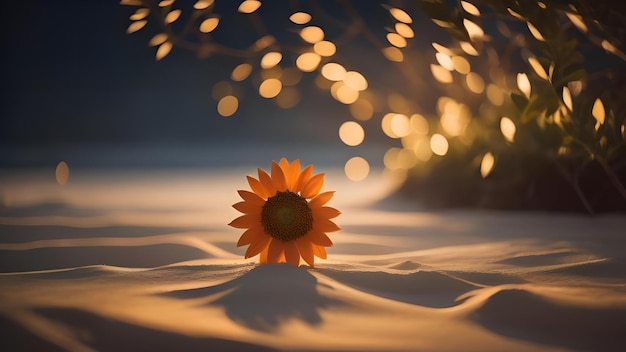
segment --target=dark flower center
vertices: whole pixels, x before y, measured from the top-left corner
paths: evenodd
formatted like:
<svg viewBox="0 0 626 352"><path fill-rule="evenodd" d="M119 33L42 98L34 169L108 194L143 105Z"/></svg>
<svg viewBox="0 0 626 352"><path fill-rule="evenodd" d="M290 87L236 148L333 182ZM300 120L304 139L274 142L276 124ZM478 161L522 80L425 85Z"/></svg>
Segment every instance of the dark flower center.
<svg viewBox="0 0 626 352"><path fill-rule="evenodd" d="M262 224L266 233L272 237L280 240L284 242L295 240L303 236L312 229L313 223L313 219L312 212L308 205L306 199L293 192L288 191L284 192L278 192L273 196L268 198L262 208L261 219Z"/></svg>

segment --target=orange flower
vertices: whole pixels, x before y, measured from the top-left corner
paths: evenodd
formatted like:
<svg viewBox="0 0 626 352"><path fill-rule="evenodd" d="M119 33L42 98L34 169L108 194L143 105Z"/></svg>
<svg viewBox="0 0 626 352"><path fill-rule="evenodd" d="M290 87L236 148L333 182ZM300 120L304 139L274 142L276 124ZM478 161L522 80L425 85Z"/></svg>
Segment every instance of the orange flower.
<svg viewBox="0 0 626 352"><path fill-rule="evenodd" d="M325 233L338 231L339 227L330 219L337 217L341 212L331 207L323 206L333 197L334 191L319 193L323 185L324 173L312 175L312 164L301 170L299 159L290 163L283 157L278 164L272 160L271 175L258 168L258 180L247 175L248 182L252 191L237 190L243 201L233 205L234 208L244 214L228 224L233 227L246 230L239 239L237 246L249 245L245 254L245 259L260 254L260 264L286 262L298 267L301 257L309 266L314 267L314 256L325 259L326 255L325 247L332 246L332 242Z"/></svg>

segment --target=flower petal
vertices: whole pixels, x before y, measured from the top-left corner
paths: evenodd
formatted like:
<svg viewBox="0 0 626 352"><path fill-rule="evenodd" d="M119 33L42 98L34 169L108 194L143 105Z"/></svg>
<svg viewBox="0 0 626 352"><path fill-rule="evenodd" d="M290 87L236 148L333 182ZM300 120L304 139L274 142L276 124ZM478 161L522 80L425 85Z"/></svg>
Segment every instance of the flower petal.
<svg viewBox="0 0 626 352"><path fill-rule="evenodd" d="M327 247L332 246L333 244L329 237L323 232L318 231L314 230L311 230L306 236L313 244L322 246Z"/></svg>
<svg viewBox="0 0 626 352"><path fill-rule="evenodd" d="M314 255L322 259L326 259L327 257L326 251L324 247L313 244L312 246Z"/></svg>
<svg viewBox="0 0 626 352"><path fill-rule="evenodd" d="M264 206L265 200L258 195L252 192L244 190L237 190L238 193L241 197L244 200L260 207Z"/></svg>
<svg viewBox="0 0 626 352"><path fill-rule="evenodd" d="M275 161L272 161L271 170L271 177L273 181L276 186L277 191L284 192L288 189L287 188L286 179L282 169Z"/></svg>
<svg viewBox="0 0 626 352"><path fill-rule="evenodd" d="M261 251L259 261L262 264L267 264L268 262L268 252L269 246L267 246Z"/></svg>
<svg viewBox="0 0 626 352"><path fill-rule="evenodd" d="M281 165L282 168L285 175L288 190L293 192L297 192L298 181L300 170L300 162L298 158L285 168Z"/></svg>
<svg viewBox="0 0 626 352"><path fill-rule="evenodd" d="M295 241L301 256L304 260L309 266L314 267L314 259L313 246L311 242L305 237L301 237Z"/></svg>
<svg viewBox="0 0 626 352"><path fill-rule="evenodd" d="M276 186L269 175L263 170L259 168L258 169L259 180L265 188L267 193L270 197L275 195L277 190Z"/></svg>
<svg viewBox="0 0 626 352"><path fill-rule="evenodd" d="M321 207L317 208L312 208L313 216L314 219L331 219L336 217L340 215L342 213L337 210L337 209L330 207Z"/></svg>
<svg viewBox="0 0 626 352"><path fill-rule="evenodd" d="M312 172L312 165L309 165L303 169L298 178L296 189L293 190L294 194L295 193L301 192L301 191L308 182L311 176Z"/></svg>
<svg viewBox="0 0 626 352"><path fill-rule="evenodd" d="M306 184L301 190L301 196L305 198L312 198L318 194L321 189L323 185L324 178L324 174L320 173L313 176Z"/></svg>
<svg viewBox="0 0 626 352"><path fill-rule="evenodd" d="M300 254L297 246L296 245L295 241L287 241L289 242L284 242L284 251L286 262L294 266L299 266L300 258Z"/></svg>
<svg viewBox="0 0 626 352"><path fill-rule="evenodd" d="M313 230L314 230L322 232L330 232L339 231L340 229L333 221L323 218L319 219L315 219L313 225Z"/></svg>
<svg viewBox="0 0 626 352"><path fill-rule="evenodd" d="M269 245L268 254L268 263L276 263L280 262L281 257L284 257L284 244L285 243L280 240L271 237L271 241Z"/></svg>
<svg viewBox="0 0 626 352"><path fill-rule="evenodd" d="M246 259L254 256L260 253L265 249L266 249L269 243L272 238L269 236L261 236L258 241L255 241L250 244L246 251L245 256Z"/></svg>
<svg viewBox="0 0 626 352"><path fill-rule="evenodd" d="M261 223L261 215L260 213L258 214L245 214L235 219L230 223L228 225L236 228L245 229L255 226Z"/></svg>
<svg viewBox="0 0 626 352"><path fill-rule="evenodd" d="M309 203L309 207L320 207L327 203L333 196L335 192L333 191L328 191L319 194L312 199Z"/></svg>
<svg viewBox="0 0 626 352"><path fill-rule="evenodd" d="M260 241L262 236L267 236L264 231L263 226L255 226L248 229L242 234L237 243L237 247L239 247L250 244L254 242Z"/></svg>
<svg viewBox="0 0 626 352"><path fill-rule="evenodd" d="M267 199L269 195L267 191L260 181L250 176L246 176L251 189L255 193L264 199Z"/></svg>
<svg viewBox="0 0 626 352"><path fill-rule="evenodd" d="M233 209L234 208L240 212L246 214L257 214L255 213L261 214L263 208L259 206L251 203L249 202L243 201L237 203L233 205Z"/></svg>

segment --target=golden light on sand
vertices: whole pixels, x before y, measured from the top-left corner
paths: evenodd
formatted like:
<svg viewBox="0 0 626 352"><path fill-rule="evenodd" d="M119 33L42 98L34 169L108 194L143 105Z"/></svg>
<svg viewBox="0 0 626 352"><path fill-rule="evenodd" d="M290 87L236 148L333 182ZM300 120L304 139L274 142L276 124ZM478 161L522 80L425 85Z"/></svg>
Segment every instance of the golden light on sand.
<svg viewBox="0 0 626 352"><path fill-rule="evenodd" d="M365 179L369 175L370 169L369 163L363 158L356 156L358 157L353 157L346 162L344 168L345 175L352 181L361 181Z"/></svg>
<svg viewBox="0 0 626 352"><path fill-rule="evenodd" d="M398 21L409 24L413 22L412 18L411 17L408 13L401 9L397 8L390 8L389 11L392 16Z"/></svg>
<svg viewBox="0 0 626 352"><path fill-rule="evenodd" d="M180 16L182 12L180 9L175 9L177 10L173 10L168 13L165 18L165 23L171 24L172 23L179 19Z"/></svg>
<svg viewBox="0 0 626 352"><path fill-rule="evenodd" d="M260 84L259 89L259 93L262 97L267 98L274 98L279 94L282 89L282 84L280 80L275 78L270 78L265 80Z"/></svg>
<svg viewBox="0 0 626 352"><path fill-rule="evenodd" d="M569 87L563 87L562 95L562 99L566 107L571 111L573 111L573 103L571 94L569 89L567 88Z"/></svg>
<svg viewBox="0 0 626 352"><path fill-rule="evenodd" d="M605 120L605 114L606 116L604 104L600 98L597 98L594 103L592 109L592 115L596 121L595 130L597 131L602 124L604 124Z"/></svg>
<svg viewBox="0 0 626 352"><path fill-rule="evenodd" d="M350 112L353 117L358 120L365 121L369 120L373 116L374 110L372 103L367 99L363 98L359 98L353 103L349 105Z"/></svg>
<svg viewBox="0 0 626 352"><path fill-rule="evenodd" d="M528 98L530 97L531 93L531 87L530 82L526 73L518 73L517 76L517 85L520 91Z"/></svg>
<svg viewBox="0 0 626 352"><path fill-rule="evenodd" d="M252 13L256 11L261 6L261 2L256 0L246 0L242 2L238 8L238 11L242 13Z"/></svg>
<svg viewBox="0 0 626 352"><path fill-rule="evenodd" d="M383 48L382 51L383 55L390 61L395 62L401 62L405 59L401 50L395 47L386 47L388 48Z"/></svg>
<svg viewBox="0 0 626 352"><path fill-rule="evenodd" d="M364 76L360 73L356 71L347 71L343 80L344 83L351 88L358 91L365 91L368 87L368 83Z"/></svg>
<svg viewBox="0 0 626 352"><path fill-rule="evenodd" d="M149 46L155 46L160 45L165 42L168 38L168 35L164 33L160 33L151 38L151 39L149 42Z"/></svg>
<svg viewBox="0 0 626 352"><path fill-rule="evenodd" d="M269 69L279 64L282 59L282 54L279 52L267 52L262 58L260 62L260 66L264 69Z"/></svg>
<svg viewBox="0 0 626 352"><path fill-rule="evenodd" d="M239 65L233 69L232 73L231 74L231 79L234 81L242 81L246 79L250 74L252 71L252 67L250 64L244 63Z"/></svg>
<svg viewBox="0 0 626 352"><path fill-rule="evenodd" d="M147 21L145 20L139 20L141 21L136 21L131 23L128 27L126 32L129 34L136 32L143 28L147 23Z"/></svg>
<svg viewBox="0 0 626 352"><path fill-rule="evenodd" d="M228 95L220 99L217 106L217 110L220 115L224 117L228 117L233 115L237 111L239 103L238 99L234 96Z"/></svg>
<svg viewBox="0 0 626 352"><path fill-rule="evenodd" d="M481 175L482 178L486 178L492 171L495 165L495 159L492 153L491 152L487 152L483 157L481 161L480 171Z"/></svg>
<svg viewBox="0 0 626 352"><path fill-rule="evenodd" d="M424 135L428 134L429 130L429 124L425 117L420 114L413 114L410 118L410 125L412 130L416 133L420 135Z"/></svg>
<svg viewBox="0 0 626 352"><path fill-rule="evenodd" d="M296 65L301 71L306 72L311 72L316 70L321 61L321 57L317 54L312 52L308 52L300 55L296 60Z"/></svg>
<svg viewBox="0 0 626 352"><path fill-rule="evenodd" d="M312 18L310 14L303 12L297 12L292 14L289 18L293 23L301 25L308 23L311 19Z"/></svg>
<svg viewBox="0 0 626 352"><path fill-rule="evenodd" d="M394 27L396 32L403 37L408 39L414 37L414 32L412 28L408 25L404 23L400 22L397 22Z"/></svg>
<svg viewBox="0 0 626 352"><path fill-rule="evenodd" d="M315 42L313 49L315 52L321 56L325 57L329 57L335 54L336 52L336 48L335 44L329 41L320 41L316 43Z"/></svg>
<svg viewBox="0 0 626 352"><path fill-rule="evenodd" d="M346 70L341 64L331 62L326 64L322 66L321 73L323 77L331 81L341 81L345 78L346 74Z"/></svg>
<svg viewBox="0 0 626 352"><path fill-rule="evenodd" d="M433 153L440 156L444 156L447 154L449 146L448 140L443 135L436 133L431 136L430 143L430 147Z"/></svg>
<svg viewBox="0 0 626 352"><path fill-rule="evenodd" d="M526 22L527 26L531 34L536 40L541 41L545 41L544 37L542 35L538 29L530 22Z"/></svg>
<svg viewBox="0 0 626 352"><path fill-rule="evenodd" d="M194 9L201 10L203 10L211 6L214 2L214 0L198 0L194 5Z"/></svg>
<svg viewBox="0 0 626 352"><path fill-rule="evenodd" d="M210 17L212 18L208 18L201 22L200 27L199 25L199 30L204 33L209 33L211 32L218 26L219 22L219 18L215 17Z"/></svg>
<svg viewBox="0 0 626 352"><path fill-rule="evenodd" d="M399 34L397 33L392 33L387 33L386 37L389 43L394 46L399 48L403 48L407 46L407 42L405 38Z"/></svg>
<svg viewBox="0 0 626 352"><path fill-rule="evenodd" d="M135 13L132 14L129 18L134 21L141 20L148 16L148 15L150 11L148 8L138 8Z"/></svg>
<svg viewBox="0 0 626 352"><path fill-rule="evenodd" d="M359 91L352 88L348 86L343 82L335 82L331 87L331 95L338 101L344 104L351 104L355 102L359 97Z"/></svg>
<svg viewBox="0 0 626 352"><path fill-rule="evenodd" d="M474 5L473 4L466 1L461 1L461 5L464 10L468 13L475 16L480 16L480 12L478 8Z"/></svg>
<svg viewBox="0 0 626 352"><path fill-rule="evenodd" d="M309 26L304 28L300 31L300 35L303 40L311 44L314 44L323 40L324 38L324 32L320 27L314 26Z"/></svg>
<svg viewBox="0 0 626 352"><path fill-rule="evenodd" d="M481 94L484 91L485 87L485 83L482 77L478 74L474 72L469 72L466 77L466 82L468 89L472 92L477 94Z"/></svg>
<svg viewBox="0 0 626 352"><path fill-rule="evenodd" d="M454 70L454 65L453 65L451 57L444 53L438 52L434 55L438 63L447 70L450 71Z"/></svg>
<svg viewBox="0 0 626 352"><path fill-rule="evenodd" d="M170 53L173 47L172 43L168 41L167 41L163 43L158 47L155 57L158 62L160 60Z"/></svg>
<svg viewBox="0 0 626 352"><path fill-rule="evenodd" d="M365 132L361 125L354 121L347 121L342 124L339 129L339 136L342 142L349 146L355 146L360 145L363 141L365 136Z"/></svg>
<svg viewBox="0 0 626 352"><path fill-rule="evenodd" d="M57 164L56 168L55 173L56 182L60 185L64 185L67 183L69 176L69 168L68 164L64 161L62 161Z"/></svg>
<svg viewBox="0 0 626 352"><path fill-rule="evenodd" d="M431 64L430 66L431 72L434 78L441 83L449 83L453 82L453 78L451 73L443 67L439 65Z"/></svg>
<svg viewBox="0 0 626 352"><path fill-rule="evenodd" d="M513 142L516 132L516 127L514 123L510 118L506 117L502 117L500 121L500 129L502 134L508 142Z"/></svg>

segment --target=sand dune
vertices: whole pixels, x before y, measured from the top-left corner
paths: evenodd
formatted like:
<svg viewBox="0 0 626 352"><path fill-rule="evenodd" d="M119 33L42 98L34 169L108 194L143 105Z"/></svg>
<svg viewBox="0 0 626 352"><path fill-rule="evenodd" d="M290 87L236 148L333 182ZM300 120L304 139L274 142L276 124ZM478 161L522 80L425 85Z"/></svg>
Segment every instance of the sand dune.
<svg viewBox="0 0 626 352"><path fill-rule="evenodd" d="M237 214L229 206L236 201L235 189L245 187L228 172L180 175L177 180L152 174L145 184L137 177L86 176L62 189L36 178L4 177L1 191L5 200L0 214L0 351L19 351L277 351L622 351L626 349L626 258L623 248L626 219L622 214L591 218L566 215L456 211L424 212L392 199L383 208L372 194L368 204L355 200L360 190L331 175L328 182L343 191L336 194L343 215L337 220L344 230L332 235L334 242L327 261L319 261L315 268L289 266L284 264L258 266L253 259L243 260L243 249L234 246L239 233L225 224ZM196 189L212 189L210 202L198 196ZM24 188L38 190L40 198L24 192ZM154 201L169 198L168 204ZM385 190L380 184L371 189Z"/></svg>

